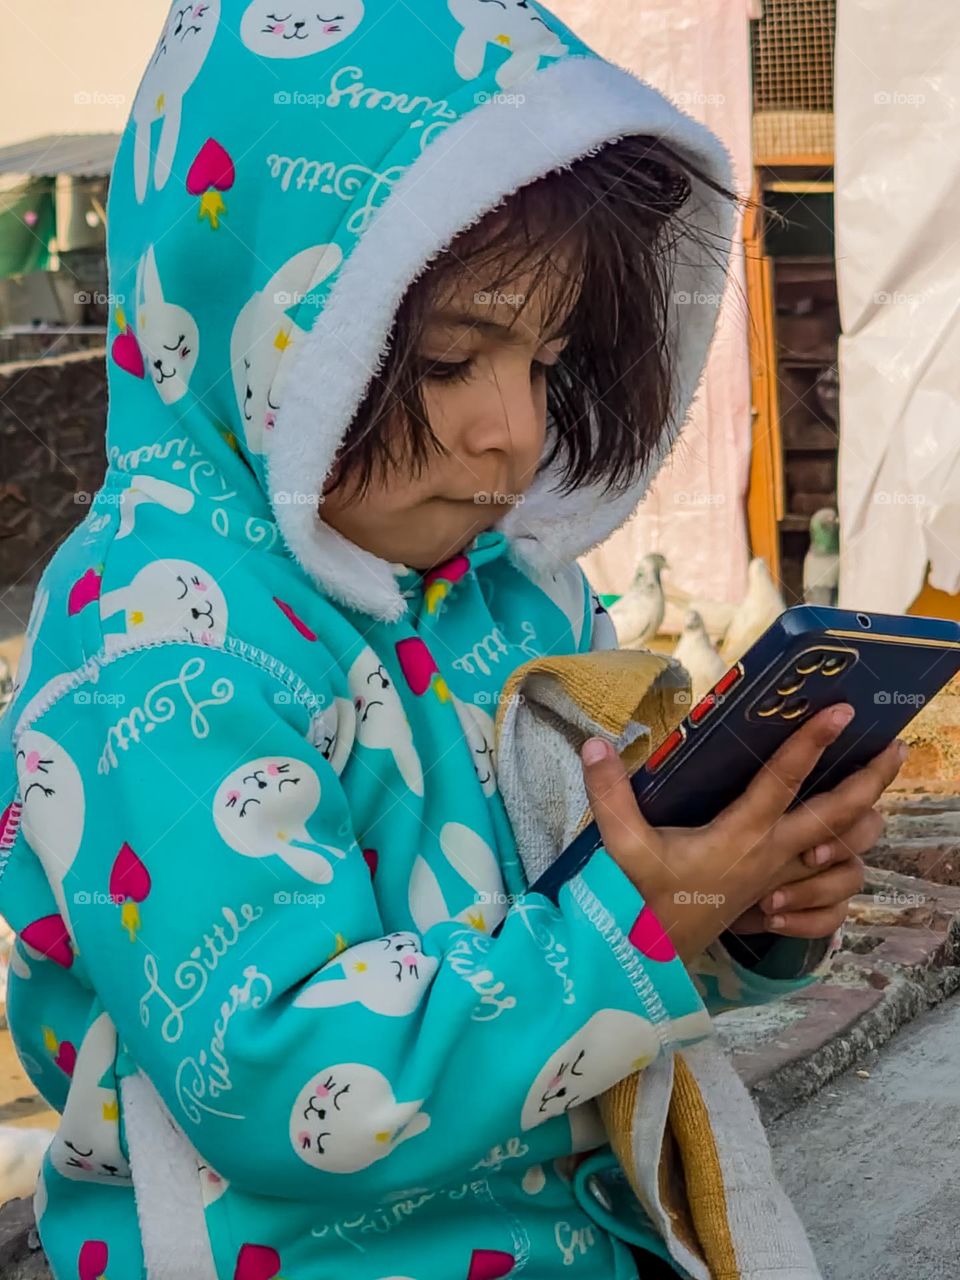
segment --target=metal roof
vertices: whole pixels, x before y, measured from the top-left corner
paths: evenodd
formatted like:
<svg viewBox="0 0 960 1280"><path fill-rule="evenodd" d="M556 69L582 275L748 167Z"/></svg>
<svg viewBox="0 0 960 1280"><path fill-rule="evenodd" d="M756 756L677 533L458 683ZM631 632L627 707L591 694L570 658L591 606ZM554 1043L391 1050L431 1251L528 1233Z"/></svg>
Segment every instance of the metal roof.
<svg viewBox="0 0 960 1280"><path fill-rule="evenodd" d="M46 177L64 174L80 177L108 177L120 139L119 133L87 133L46 135L0 148L0 174L13 174L34 177Z"/></svg>

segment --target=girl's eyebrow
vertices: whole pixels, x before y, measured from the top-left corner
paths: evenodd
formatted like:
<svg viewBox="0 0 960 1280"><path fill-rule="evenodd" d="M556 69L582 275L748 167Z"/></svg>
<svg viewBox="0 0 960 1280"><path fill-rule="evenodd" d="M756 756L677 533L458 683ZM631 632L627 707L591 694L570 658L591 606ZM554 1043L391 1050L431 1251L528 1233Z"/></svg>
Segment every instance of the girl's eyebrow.
<svg viewBox="0 0 960 1280"><path fill-rule="evenodd" d="M505 342L517 345L524 345L527 340L513 325L478 317L475 313L453 309L443 309L432 312L428 320L428 324L437 323L478 329ZM541 342L551 342L567 336L562 328L548 338L541 338Z"/></svg>

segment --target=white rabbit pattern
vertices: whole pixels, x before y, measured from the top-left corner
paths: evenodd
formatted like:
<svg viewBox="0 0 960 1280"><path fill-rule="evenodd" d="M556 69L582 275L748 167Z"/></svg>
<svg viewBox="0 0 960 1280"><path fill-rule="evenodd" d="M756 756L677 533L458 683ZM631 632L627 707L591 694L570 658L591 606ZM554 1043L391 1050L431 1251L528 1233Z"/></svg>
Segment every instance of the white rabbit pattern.
<svg viewBox="0 0 960 1280"><path fill-rule="evenodd" d="M373 1013L394 1017L407 1016L415 1010L439 966L438 960L423 953L421 939L411 932L398 931L381 938L361 943L344 951L320 970L315 981L311 982L294 1001L296 1006L306 1008L334 1007L353 1002L360 1003Z"/></svg>
<svg viewBox="0 0 960 1280"><path fill-rule="evenodd" d="M85 823L85 794L82 778L74 760L60 744L39 730L27 729L21 735L17 746L16 763L21 811L21 830L40 860L51 886L57 905L71 936L75 940L68 904L74 895L66 893L65 883L79 850Z"/></svg>
<svg viewBox="0 0 960 1280"><path fill-rule="evenodd" d="M240 35L245 47L263 57L277 59L302 58L326 51L352 34L360 24L364 15L363 0L336 0L329 10L331 16L327 17L314 6L291 5L281 17L274 0L254 0L246 9L241 20Z"/></svg>
<svg viewBox="0 0 960 1280"><path fill-rule="evenodd" d="M280 404L281 379L292 364L292 351L304 333L288 314L304 296L308 295L327 279L342 263L342 250L334 243L313 246L291 257L278 269L263 288L253 294L238 314L231 334L230 353L235 392L247 447L254 453L263 453L265 446L264 436L275 427Z"/></svg>
<svg viewBox="0 0 960 1280"><path fill-rule="evenodd" d="M455 68L464 80L474 80L482 73L489 43L512 54L496 71L496 82L503 91L510 91L539 66L540 57L561 57L569 51L528 0L448 0L450 12L464 28L457 41L455 49Z"/></svg>
<svg viewBox="0 0 960 1280"><path fill-rule="evenodd" d="M506 893L499 864L492 849L475 831L458 822L447 822L441 829L439 838L440 848L448 864L472 891L466 905L461 906L459 900L452 903L445 896L436 873L422 854L416 857L410 879L408 891L408 904L411 916L420 932L424 934L436 923L453 920L467 924L481 932L491 932L506 914ZM464 886L463 897L468 896Z"/></svg>
<svg viewBox="0 0 960 1280"><path fill-rule="evenodd" d="M119 1112L116 1089L101 1086L101 1078L114 1067L117 1045L116 1030L108 1015L102 1012L90 1025L79 1048L61 1123L49 1146L52 1166L64 1177L82 1181L105 1183L130 1182L130 1168L121 1151L119 1136Z"/></svg>
<svg viewBox="0 0 960 1280"><path fill-rule="evenodd" d="M206 0L199 3L174 3L165 22L164 28L138 90L132 110L135 131L134 154L134 180L136 199L141 205L146 198L150 175L151 155L151 126L160 118L163 122L153 167L156 190L162 190L170 175L175 157L181 128L183 98L197 77L210 51L220 20L220 0Z"/></svg>
<svg viewBox="0 0 960 1280"><path fill-rule="evenodd" d="M350 1062L332 1065L316 1073L300 1092L293 1107L290 1122L290 1140L301 1159L315 1168L334 1173L353 1173L389 1156L399 1143L421 1134L429 1127L431 1117L421 1110L422 1100L398 1102L388 1079L379 1071L365 1064Z"/></svg>
<svg viewBox="0 0 960 1280"><path fill-rule="evenodd" d="M387 672L372 648L366 646L350 667L347 678L357 715L355 740L362 746L391 753L406 785L418 797L424 794L423 772L419 756L414 745L412 731L399 694Z"/></svg>
<svg viewBox="0 0 960 1280"><path fill-rule="evenodd" d="M308 882L325 885L333 879L334 869L326 854L338 861L346 857L345 852L332 846L315 843L306 828L306 822L318 809L321 796L320 778L309 764L291 757L261 757L245 763L230 773L218 787L213 804L215 825L221 837L232 850L245 856L257 858L277 856Z"/></svg>
<svg viewBox="0 0 960 1280"><path fill-rule="evenodd" d="M200 335L196 321L186 309L165 299L153 246L149 246L139 263L136 278L136 332L150 378L164 404L171 405L179 401L187 392L199 353Z"/></svg>
<svg viewBox="0 0 960 1280"><path fill-rule="evenodd" d="M112 653L130 643L159 639L185 639L195 643L221 645L226 637L228 616L226 598L214 578L194 562L167 559L154 561L141 568L129 584L106 593L100 598L100 615L104 621L119 613L124 615L124 629L120 632L108 632L104 637L105 649Z"/></svg>

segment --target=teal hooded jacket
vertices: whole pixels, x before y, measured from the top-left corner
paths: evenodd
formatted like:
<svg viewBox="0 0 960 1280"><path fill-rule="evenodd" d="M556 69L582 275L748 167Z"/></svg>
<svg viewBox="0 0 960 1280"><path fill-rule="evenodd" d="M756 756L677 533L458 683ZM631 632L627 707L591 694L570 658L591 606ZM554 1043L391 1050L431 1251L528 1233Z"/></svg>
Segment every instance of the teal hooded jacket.
<svg viewBox="0 0 960 1280"><path fill-rule="evenodd" d="M39 1231L57 1280L212 1277L222 1280L488 1280L505 1275L635 1277L633 1246L661 1249L638 1205L620 1192L593 1099L640 1064L705 1035L720 1004L767 1000L810 978L766 978L735 964L721 946L697 974L650 940L642 896L602 848L554 903L528 894L494 771L493 715L505 676L526 659L613 644L611 626L575 561L627 519L680 428L704 365L723 282L732 211L706 184L694 183L687 215L714 246L681 245L675 272L676 392L655 463L639 483L602 497L590 487L562 496L545 468L525 499L445 564L423 576L350 543L322 521L322 484L384 349L402 294L453 236L522 185L630 133L662 136L721 184L731 177L718 140L633 76L603 60L533 0L333 0L322 10L268 0L174 4L136 95L114 166L109 199L108 469L103 487L41 577L11 709L0 726L0 910L17 932L7 1011L17 1050L35 1086L63 1116L36 1189Z"/></svg>

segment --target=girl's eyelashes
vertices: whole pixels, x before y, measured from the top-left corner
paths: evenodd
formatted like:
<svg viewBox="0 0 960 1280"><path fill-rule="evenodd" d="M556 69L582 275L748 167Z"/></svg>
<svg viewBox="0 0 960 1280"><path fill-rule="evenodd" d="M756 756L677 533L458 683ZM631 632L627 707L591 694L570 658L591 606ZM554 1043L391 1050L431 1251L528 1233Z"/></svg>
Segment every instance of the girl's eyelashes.
<svg viewBox="0 0 960 1280"><path fill-rule="evenodd" d="M422 359L420 363L420 374L421 378L433 381L447 382L462 381L468 379L473 370L475 362L474 357L461 361L443 361Z"/></svg>
<svg viewBox="0 0 960 1280"><path fill-rule="evenodd" d="M447 382L466 381L474 371L476 361L473 356L461 361L442 361L425 359L421 360L420 378L432 381ZM536 380L545 377L549 369L554 368L559 361L555 358L548 361L535 359L531 363L531 377Z"/></svg>

